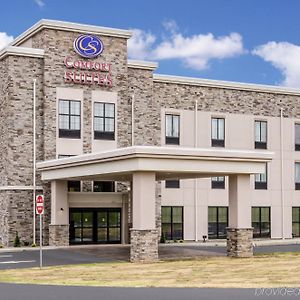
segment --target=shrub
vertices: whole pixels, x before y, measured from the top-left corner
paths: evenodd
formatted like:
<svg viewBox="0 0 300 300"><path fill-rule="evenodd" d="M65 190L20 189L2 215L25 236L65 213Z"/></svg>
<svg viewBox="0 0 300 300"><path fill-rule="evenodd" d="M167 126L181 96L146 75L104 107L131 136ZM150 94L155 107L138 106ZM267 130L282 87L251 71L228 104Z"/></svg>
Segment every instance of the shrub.
<svg viewBox="0 0 300 300"><path fill-rule="evenodd" d="M16 235L14 241L14 247L21 247L21 243L20 238L17 231L16 230Z"/></svg>

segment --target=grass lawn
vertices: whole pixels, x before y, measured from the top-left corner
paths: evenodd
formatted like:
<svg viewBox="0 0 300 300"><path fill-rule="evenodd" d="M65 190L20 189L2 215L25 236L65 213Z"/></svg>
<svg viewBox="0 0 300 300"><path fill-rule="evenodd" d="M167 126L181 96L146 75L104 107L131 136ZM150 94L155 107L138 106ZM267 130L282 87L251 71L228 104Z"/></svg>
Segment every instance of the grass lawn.
<svg viewBox="0 0 300 300"><path fill-rule="evenodd" d="M274 287L299 287L300 283L300 253L277 253L273 254L258 255L251 258L203 257L197 259L174 261L162 261L155 263L148 264L120 263L105 263L82 265L77 265L50 267L46 267L41 270L36 268L0 271L0 282L27 283L65 285L102 286L143 287L217 287L224 288L233 287L237 288Z"/></svg>

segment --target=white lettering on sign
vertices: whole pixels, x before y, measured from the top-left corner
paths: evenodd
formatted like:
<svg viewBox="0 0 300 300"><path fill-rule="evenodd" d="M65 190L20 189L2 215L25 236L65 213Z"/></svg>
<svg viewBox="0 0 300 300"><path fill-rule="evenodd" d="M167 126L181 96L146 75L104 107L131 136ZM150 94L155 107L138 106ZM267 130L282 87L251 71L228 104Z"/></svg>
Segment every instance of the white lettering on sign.
<svg viewBox="0 0 300 300"><path fill-rule="evenodd" d="M42 195L37 195L36 198L36 214L40 215L44 214L44 196Z"/></svg>

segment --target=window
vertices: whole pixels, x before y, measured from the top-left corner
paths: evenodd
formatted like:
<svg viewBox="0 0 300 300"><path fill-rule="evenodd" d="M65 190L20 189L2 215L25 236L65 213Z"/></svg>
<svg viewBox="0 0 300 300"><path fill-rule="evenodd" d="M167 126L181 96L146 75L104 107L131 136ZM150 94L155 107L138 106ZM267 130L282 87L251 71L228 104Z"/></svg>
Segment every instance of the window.
<svg viewBox="0 0 300 300"><path fill-rule="evenodd" d="M295 124L295 149L296 151L300 151L300 124Z"/></svg>
<svg viewBox="0 0 300 300"><path fill-rule="evenodd" d="M161 210L162 226L162 236L167 240L182 240L183 238L183 207L179 206L162 206Z"/></svg>
<svg viewBox="0 0 300 300"><path fill-rule="evenodd" d="M227 232L226 228L228 227L228 208L226 207L208 207L208 237L211 238L226 238Z"/></svg>
<svg viewBox="0 0 300 300"><path fill-rule="evenodd" d="M223 176L219 176L215 177L212 177L211 180L211 188L214 189L225 189L225 177Z"/></svg>
<svg viewBox="0 0 300 300"><path fill-rule="evenodd" d="M115 138L115 104L111 103L107 103L95 102L94 105L94 139L114 140Z"/></svg>
<svg viewBox="0 0 300 300"><path fill-rule="evenodd" d="M81 190L81 182L79 181L68 181L68 192L80 192Z"/></svg>
<svg viewBox="0 0 300 300"><path fill-rule="evenodd" d="M115 190L115 185L114 181L94 181L93 190L95 192L114 192Z"/></svg>
<svg viewBox="0 0 300 300"><path fill-rule="evenodd" d="M165 188L180 188L180 180L166 180L165 183Z"/></svg>
<svg viewBox="0 0 300 300"><path fill-rule="evenodd" d="M267 122L265 121L255 121L255 149L267 149Z"/></svg>
<svg viewBox="0 0 300 300"><path fill-rule="evenodd" d="M292 210L292 236L295 237L300 237L300 207L293 207Z"/></svg>
<svg viewBox="0 0 300 300"><path fill-rule="evenodd" d="M298 162L296 162L295 165L295 188L296 190L300 190L300 163Z"/></svg>
<svg viewBox="0 0 300 300"><path fill-rule="evenodd" d="M80 138L81 136L81 130L80 132L81 124L81 106L80 101L66 100L59 100L59 138Z"/></svg>
<svg viewBox="0 0 300 300"><path fill-rule="evenodd" d="M252 207L252 226L254 229L253 236L257 238L260 237L269 237L271 236L270 217L270 207Z"/></svg>
<svg viewBox="0 0 300 300"><path fill-rule="evenodd" d="M225 119L223 118L212 118L211 123L211 143L212 147L224 147L225 145Z"/></svg>
<svg viewBox="0 0 300 300"><path fill-rule="evenodd" d="M166 128L166 144L170 144L179 145L179 133L180 123L180 119L179 115L176 115L166 114L166 122L165 120Z"/></svg>
<svg viewBox="0 0 300 300"><path fill-rule="evenodd" d="M265 171L264 173L256 174L255 175L255 189L267 189L267 163L265 166Z"/></svg>

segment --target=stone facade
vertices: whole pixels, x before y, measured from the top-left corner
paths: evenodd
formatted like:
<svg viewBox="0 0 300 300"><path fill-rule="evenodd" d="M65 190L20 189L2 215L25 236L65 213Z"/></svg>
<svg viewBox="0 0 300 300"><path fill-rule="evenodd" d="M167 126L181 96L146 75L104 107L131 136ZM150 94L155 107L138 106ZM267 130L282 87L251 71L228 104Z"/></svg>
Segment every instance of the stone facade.
<svg viewBox="0 0 300 300"><path fill-rule="evenodd" d="M141 230L131 229L130 232L131 239L130 258L130 262L152 262L158 260L158 230Z"/></svg>
<svg viewBox="0 0 300 300"><path fill-rule="evenodd" d="M127 60L127 42L125 38L109 36L99 36L106 47L99 60L112 64L112 72L113 84L111 88L92 85L80 85L65 83L63 78L66 68L63 62L66 56L78 57L73 48L73 41L81 33L44 27L29 38L32 48L44 49L44 58L9 55L0 61L0 186L18 186L18 190L0 190L0 243L11 246L17 230L23 242L32 243L33 196L32 191L33 159L32 137L33 133L33 79L37 79L37 161L53 159L58 155L56 147L57 133L57 88L73 88L83 92L83 116L82 129L83 145L78 154L88 153L92 151L92 91L96 90L117 92L118 96L116 121L117 131L117 147L126 147L131 145L131 116L132 95L135 95L134 116L134 145L145 145L158 146L162 145L162 113L164 109L193 110L198 99L198 110L214 112L279 117L280 108L284 108L284 117L300 118L300 96L267 92L262 92L187 84L167 83L153 78L153 72L147 69L128 67ZM132 230L131 235L133 260L147 260L147 256L157 259L157 254L153 249L160 235L161 187L158 182L156 194L156 225L159 235L155 230L141 231ZM250 234L247 230L243 233L240 229L229 231L229 252L239 255L240 251L246 253L250 242ZM42 186L45 197L44 236L44 244L48 244L51 212L50 197L50 183L41 181L38 173L37 185ZM50 241L56 243L59 233L68 241L68 230L63 226L50 228ZM92 187L90 182L83 182L83 192L92 192ZM118 183L117 191L127 190L128 183ZM129 228L132 224L131 213L132 207L129 202ZM144 249L146 245L150 245L149 249ZM244 243L248 246L244 249Z"/></svg>
<svg viewBox="0 0 300 300"><path fill-rule="evenodd" d="M231 257L252 257L253 255L253 228L227 228L227 255Z"/></svg>
<svg viewBox="0 0 300 300"><path fill-rule="evenodd" d="M49 225L49 245L52 246L68 246L69 244L69 225Z"/></svg>
<svg viewBox="0 0 300 300"><path fill-rule="evenodd" d="M0 205L1 209L0 214L0 241L5 245L12 245L17 231L23 244L30 245L32 242L33 196L31 186L32 186L33 168L33 120L33 79L37 79L37 87L36 91L37 99L36 113L37 131L37 160L43 160L43 130L44 126L42 97L43 81L43 62L41 58L16 56L7 56L3 61L0 61L0 67L3 71L1 80L0 107L0 130L1 138L0 149L1 153L0 160L0 180L2 188L8 186L8 189L4 189L0 194ZM18 190L11 190L9 186L17 186ZM41 184L39 178L37 178L37 185Z"/></svg>

